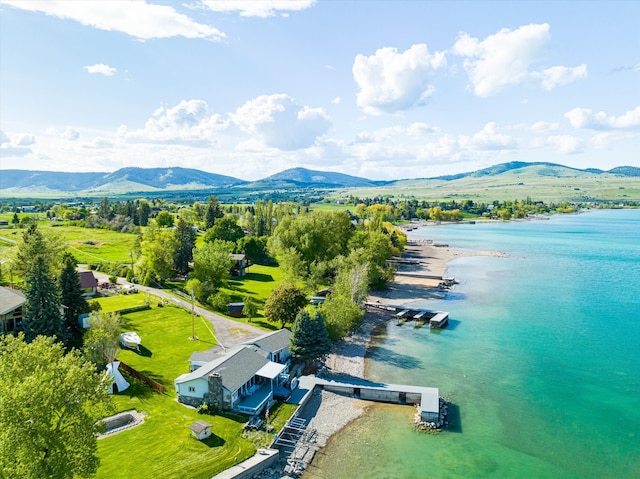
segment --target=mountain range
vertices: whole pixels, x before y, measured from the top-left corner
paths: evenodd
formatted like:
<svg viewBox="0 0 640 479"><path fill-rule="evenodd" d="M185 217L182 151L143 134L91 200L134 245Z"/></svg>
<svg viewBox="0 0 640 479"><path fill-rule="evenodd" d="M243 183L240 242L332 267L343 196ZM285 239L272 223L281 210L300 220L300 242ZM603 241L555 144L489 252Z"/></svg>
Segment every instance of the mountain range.
<svg viewBox="0 0 640 479"><path fill-rule="evenodd" d="M7 196L20 193L70 193L92 195L98 195L102 193L196 190L228 188L242 190L276 189L327 188L331 189L346 188L372 188L405 184L409 182L431 181L450 182L467 178L497 177L501 175L510 174L558 177L604 176L635 177L640 176L640 167L620 166L607 171L596 169L578 169L552 163L538 162L510 162L495 165L472 172L428 178L385 181L376 181L335 172L327 172L298 168L288 169L258 181L248 181L237 178L181 167L159 168L141 168L133 167L123 168L113 172L87 172L79 173L21 170L0 170L0 195Z"/></svg>

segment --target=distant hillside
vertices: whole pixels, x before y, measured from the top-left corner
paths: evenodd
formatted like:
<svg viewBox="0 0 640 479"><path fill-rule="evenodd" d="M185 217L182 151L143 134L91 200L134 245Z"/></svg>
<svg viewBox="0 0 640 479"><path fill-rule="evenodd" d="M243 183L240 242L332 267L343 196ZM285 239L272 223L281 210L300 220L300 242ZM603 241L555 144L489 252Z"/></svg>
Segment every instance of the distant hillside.
<svg viewBox="0 0 640 479"><path fill-rule="evenodd" d="M636 167L628 166L619 166L621 167L616 167L608 171L608 173L626 176L633 176L635 177L640 176L640 168Z"/></svg>
<svg viewBox="0 0 640 479"><path fill-rule="evenodd" d="M303 168L292 168L273 175L261 180L247 184L247 188L284 187L303 187L307 186L318 187L367 187L376 186L385 182L377 182L370 180L341 173L316 171Z"/></svg>
<svg viewBox="0 0 640 479"><path fill-rule="evenodd" d="M168 168L137 168L132 167L120 169L111 173L100 172L84 173L74 173L20 170L3 170L0 179L0 190L7 192L14 192L27 190L71 192L112 191L142 191L183 188L188 189L222 187L240 184L245 182L236 178L205 172L198 170L178 167Z"/></svg>
<svg viewBox="0 0 640 479"><path fill-rule="evenodd" d="M90 196L144 192L186 192L222 189L231 198L252 192L285 191L312 189L358 190L357 194L373 196L399 193L419 197L445 198L470 197L497 197L503 193L509 198L531 195L541 198L599 198L603 197L624 199L638 196L640 167L620 166L607 171L592 168L583 170L546 162L514 162L495 165L472 172L429 178L386 181L374 181L341 173L317 171L303 168L291 168L253 183L236 178L182 167L162 168L123 168L114 172L71 173L21 170L0 170L0 196L33 196L52 197L70 195L85 195ZM603 194L597 189L585 190L586 184L600 184Z"/></svg>

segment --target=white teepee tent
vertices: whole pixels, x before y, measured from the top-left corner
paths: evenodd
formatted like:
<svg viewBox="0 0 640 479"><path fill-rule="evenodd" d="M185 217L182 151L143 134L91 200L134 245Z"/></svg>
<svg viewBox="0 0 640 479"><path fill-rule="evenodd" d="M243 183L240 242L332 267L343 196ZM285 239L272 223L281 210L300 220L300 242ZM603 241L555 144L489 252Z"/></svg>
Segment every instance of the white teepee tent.
<svg viewBox="0 0 640 479"><path fill-rule="evenodd" d="M130 385L125 379L118 369L120 363L119 361L115 361L108 364L106 368L107 372L112 380L110 387L110 394L112 394L126 390Z"/></svg>

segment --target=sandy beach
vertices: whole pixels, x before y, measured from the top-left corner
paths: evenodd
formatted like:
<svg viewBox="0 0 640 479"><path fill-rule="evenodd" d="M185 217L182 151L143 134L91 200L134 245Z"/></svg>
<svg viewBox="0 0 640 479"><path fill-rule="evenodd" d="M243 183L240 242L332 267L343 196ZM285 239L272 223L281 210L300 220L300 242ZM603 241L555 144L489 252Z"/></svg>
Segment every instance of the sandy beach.
<svg viewBox="0 0 640 479"><path fill-rule="evenodd" d="M390 318L389 313L369 307L361 325L352 335L335 343L333 350L326 360L327 378L346 379L351 377L366 378L365 363L364 359L374 330ZM310 422L310 427L318 431L318 446L324 446L331 436L363 414L371 403L321 390L313 399L315 413ZM425 241L410 238L409 244L406 248L403 257L419 260L419 264L403 264L398 267L399 272L419 273L436 276L445 276L448 262L458 257L471 256L505 256L504 252L490 251L466 252L443 246L437 246ZM443 291L439 288L440 280L408 276L396 276L394 281L387 290L373 292L369 297L369 302L391 303L397 306L428 298L442 297Z"/></svg>

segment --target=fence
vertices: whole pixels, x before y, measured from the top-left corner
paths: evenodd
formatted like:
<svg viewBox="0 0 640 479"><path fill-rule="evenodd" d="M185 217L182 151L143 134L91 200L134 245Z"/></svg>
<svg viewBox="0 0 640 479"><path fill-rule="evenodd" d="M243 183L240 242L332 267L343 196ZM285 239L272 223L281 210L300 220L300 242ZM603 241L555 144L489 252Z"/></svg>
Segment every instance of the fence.
<svg viewBox="0 0 640 479"><path fill-rule="evenodd" d="M123 362L120 362L120 368L126 371L133 376L143 381L159 393L164 394L164 386L152 379L139 372L133 368Z"/></svg>

